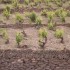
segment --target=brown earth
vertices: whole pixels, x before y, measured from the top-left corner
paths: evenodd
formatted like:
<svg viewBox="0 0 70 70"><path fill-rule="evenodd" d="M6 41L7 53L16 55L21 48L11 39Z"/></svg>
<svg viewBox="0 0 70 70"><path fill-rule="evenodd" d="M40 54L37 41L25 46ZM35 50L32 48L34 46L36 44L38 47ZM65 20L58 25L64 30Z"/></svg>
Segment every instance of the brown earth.
<svg viewBox="0 0 70 70"><path fill-rule="evenodd" d="M50 50L52 51L48 50L47 51L43 50L39 51L25 50L0 50L0 70L70 70L70 51L69 50L61 51L54 51Z"/></svg>

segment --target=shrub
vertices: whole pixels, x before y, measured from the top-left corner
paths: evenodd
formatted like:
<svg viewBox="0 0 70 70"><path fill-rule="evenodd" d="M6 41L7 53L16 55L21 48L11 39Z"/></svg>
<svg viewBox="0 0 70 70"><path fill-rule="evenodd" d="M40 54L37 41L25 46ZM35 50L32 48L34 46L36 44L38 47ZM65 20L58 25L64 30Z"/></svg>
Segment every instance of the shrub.
<svg viewBox="0 0 70 70"><path fill-rule="evenodd" d="M5 31L7 30L3 31L3 39L4 39L6 44L10 43L9 42L9 37L7 31Z"/></svg>
<svg viewBox="0 0 70 70"><path fill-rule="evenodd" d="M9 12L10 12L10 6L7 5L5 9L6 10Z"/></svg>
<svg viewBox="0 0 70 70"><path fill-rule="evenodd" d="M37 17L36 21L36 25L41 25L42 23L42 19L38 17Z"/></svg>
<svg viewBox="0 0 70 70"><path fill-rule="evenodd" d="M62 8L60 9L55 11L55 14L59 17L61 18L62 22L65 22L65 18L68 14L67 11L66 11Z"/></svg>
<svg viewBox="0 0 70 70"><path fill-rule="evenodd" d="M46 30L47 29L41 28L39 31L39 43L40 47L44 48L45 45L47 41L47 34L48 34Z"/></svg>
<svg viewBox="0 0 70 70"><path fill-rule="evenodd" d="M29 17L33 23L34 22L35 22L37 17L36 13L34 11L30 13Z"/></svg>
<svg viewBox="0 0 70 70"><path fill-rule="evenodd" d="M60 29L57 29L55 32L55 38L56 36L59 40L59 37L61 39L61 43L63 43L63 37L64 31Z"/></svg>
<svg viewBox="0 0 70 70"><path fill-rule="evenodd" d="M17 13L16 16L16 20L19 22L23 22L24 18L23 17L20 13Z"/></svg>
<svg viewBox="0 0 70 70"><path fill-rule="evenodd" d="M41 13L42 16L47 16L47 11L45 10L44 9Z"/></svg>
<svg viewBox="0 0 70 70"><path fill-rule="evenodd" d="M37 0L32 1L34 2L35 6L37 6L39 4L36 2Z"/></svg>
<svg viewBox="0 0 70 70"><path fill-rule="evenodd" d="M48 37L47 36L47 32L45 28L40 28L39 33L39 37L44 38Z"/></svg>
<svg viewBox="0 0 70 70"><path fill-rule="evenodd" d="M47 3L47 6L51 0L44 0L45 3Z"/></svg>
<svg viewBox="0 0 70 70"><path fill-rule="evenodd" d="M48 22L48 29L53 30L54 28L54 23L50 22L49 24Z"/></svg>
<svg viewBox="0 0 70 70"><path fill-rule="evenodd" d="M61 7L62 5L62 1L60 0L55 0L55 3L59 6Z"/></svg>
<svg viewBox="0 0 70 70"><path fill-rule="evenodd" d="M5 44L8 44L9 43L9 39L8 32L7 33L6 29L2 28L0 28L0 36L5 40Z"/></svg>
<svg viewBox="0 0 70 70"><path fill-rule="evenodd" d="M9 19L10 13L6 8L3 12L3 15L8 19Z"/></svg>
<svg viewBox="0 0 70 70"><path fill-rule="evenodd" d="M19 1L17 0L13 0L12 3L13 7L15 8L19 8Z"/></svg>
<svg viewBox="0 0 70 70"><path fill-rule="evenodd" d="M17 33L16 36L16 41L18 45L19 46L20 46L20 42L23 40L23 37L21 33Z"/></svg>
<svg viewBox="0 0 70 70"><path fill-rule="evenodd" d="M67 12L65 11L63 11L60 17L63 23L64 21L65 23L65 17L67 16Z"/></svg>
<svg viewBox="0 0 70 70"><path fill-rule="evenodd" d="M24 0L24 2L27 6L29 4L29 0Z"/></svg>
<svg viewBox="0 0 70 70"><path fill-rule="evenodd" d="M36 6L38 6L33 2L31 3L30 4L31 7Z"/></svg>
<svg viewBox="0 0 70 70"><path fill-rule="evenodd" d="M70 17L70 11L68 9L67 12L67 16Z"/></svg>
<svg viewBox="0 0 70 70"><path fill-rule="evenodd" d="M28 18L30 17L30 12L24 12L24 16Z"/></svg>
<svg viewBox="0 0 70 70"><path fill-rule="evenodd" d="M60 17L61 14L63 10L63 8L59 8L61 9L58 9L55 11L55 15L59 17Z"/></svg>
<svg viewBox="0 0 70 70"><path fill-rule="evenodd" d="M53 11L49 11L48 13L47 11L48 22L50 23L55 15L55 12Z"/></svg>

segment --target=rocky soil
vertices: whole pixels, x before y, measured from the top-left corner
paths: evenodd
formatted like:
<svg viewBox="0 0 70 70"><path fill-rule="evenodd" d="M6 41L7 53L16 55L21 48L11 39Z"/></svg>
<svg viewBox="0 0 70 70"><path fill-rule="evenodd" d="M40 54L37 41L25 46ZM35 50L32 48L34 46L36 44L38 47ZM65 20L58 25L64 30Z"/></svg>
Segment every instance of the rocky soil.
<svg viewBox="0 0 70 70"><path fill-rule="evenodd" d="M70 51L69 50L55 51L45 50L47 51L43 50L38 51L34 51L27 49L29 50L0 50L0 70L70 70Z"/></svg>

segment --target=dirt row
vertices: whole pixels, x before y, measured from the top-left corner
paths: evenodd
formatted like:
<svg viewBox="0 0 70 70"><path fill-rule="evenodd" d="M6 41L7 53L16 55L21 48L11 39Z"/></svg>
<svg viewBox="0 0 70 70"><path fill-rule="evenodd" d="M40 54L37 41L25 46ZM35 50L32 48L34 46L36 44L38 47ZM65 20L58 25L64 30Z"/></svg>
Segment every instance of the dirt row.
<svg viewBox="0 0 70 70"><path fill-rule="evenodd" d="M3 23L5 24L0 24L0 28L7 28L20 29L33 27L36 27L36 24L9 24ZM61 24L59 23L55 25L58 26L63 26L70 27L70 24L69 23L65 23ZM41 24L41 27L46 26L48 25L46 24Z"/></svg>
<svg viewBox="0 0 70 70"><path fill-rule="evenodd" d="M70 70L70 51L68 50L64 50L66 51L62 50L64 51L54 51L50 50L52 51L48 50L47 51L43 50L39 51L25 50L0 50L0 70Z"/></svg>
<svg viewBox="0 0 70 70"><path fill-rule="evenodd" d="M34 27L20 28L15 28L11 27L13 28L10 27L8 28L3 28L7 31L9 38L9 43L7 44L5 44L5 42L3 38L1 36L0 39L0 49L3 49L1 48L5 49L12 48L13 49L17 48L22 49L28 49L29 48L33 50L38 50L42 48L39 46L39 42L38 29L37 29ZM63 45L61 42L60 44L60 39L57 39L54 34L56 32L52 30L48 30L48 28L47 27L43 27L46 28L47 32L48 32L47 41L47 42L44 49L48 50L47 49L53 50L51 49L56 50L60 50L64 49L64 47L68 49L70 49L69 45L70 47L70 27L62 26L57 26L56 29L60 29L64 30L64 36L63 34L64 42ZM23 40L20 44L20 47L17 46L16 39L16 34L17 32L21 32L23 35L23 31L24 31L26 35Z"/></svg>

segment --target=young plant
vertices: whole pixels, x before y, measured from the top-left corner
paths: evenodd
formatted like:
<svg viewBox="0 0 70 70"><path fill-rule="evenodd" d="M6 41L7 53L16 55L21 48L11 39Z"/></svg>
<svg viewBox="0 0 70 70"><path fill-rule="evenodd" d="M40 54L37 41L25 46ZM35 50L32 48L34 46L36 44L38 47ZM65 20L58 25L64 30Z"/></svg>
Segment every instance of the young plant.
<svg viewBox="0 0 70 70"><path fill-rule="evenodd" d="M47 16L47 11L44 9L41 13L42 16Z"/></svg>
<svg viewBox="0 0 70 70"><path fill-rule="evenodd" d="M16 21L19 21L17 22L22 23L24 20L23 16L19 13L17 13L16 16Z"/></svg>
<svg viewBox="0 0 70 70"><path fill-rule="evenodd" d="M70 17L70 11L68 9L67 12L67 16Z"/></svg>
<svg viewBox="0 0 70 70"><path fill-rule="evenodd" d="M31 8L32 7L37 6L33 1L32 3L30 3Z"/></svg>
<svg viewBox="0 0 70 70"><path fill-rule="evenodd" d="M20 45L20 43L23 39L22 33L17 33L16 36L16 41L18 45L19 47Z"/></svg>
<svg viewBox="0 0 70 70"><path fill-rule="evenodd" d="M52 21L54 16L55 16L55 12L53 11L49 11L48 13L47 11L48 23L50 23Z"/></svg>
<svg viewBox="0 0 70 70"><path fill-rule="evenodd" d="M39 27L42 23L42 19L38 17L37 16L36 22L36 26L38 26Z"/></svg>
<svg viewBox="0 0 70 70"><path fill-rule="evenodd" d="M8 20L10 16L10 10L9 12L6 8L3 12L3 14Z"/></svg>
<svg viewBox="0 0 70 70"><path fill-rule="evenodd" d="M48 29L53 30L55 25L55 24L51 22L49 23L48 24Z"/></svg>
<svg viewBox="0 0 70 70"><path fill-rule="evenodd" d="M65 22L65 19L68 14L67 11L66 11L62 8L60 9L55 11L55 14L59 17L61 18L62 22Z"/></svg>
<svg viewBox="0 0 70 70"><path fill-rule="evenodd" d="M19 8L19 1L17 0L12 0L12 4L14 8Z"/></svg>
<svg viewBox="0 0 70 70"><path fill-rule="evenodd" d="M62 5L62 1L60 0L55 0L55 2L57 5L57 6L61 7Z"/></svg>
<svg viewBox="0 0 70 70"><path fill-rule="evenodd" d="M60 29L57 29L55 32L55 37L58 37L56 38L61 39L61 43L64 43L64 41L63 37L64 31Z"/></svg>
<svg viewBox="0 0 70 70"><path fill-rule="evenodd" d="M67 12L65 11L64 10L61 14L60 19L61 17L62 22L65 22L65 19L67 15Z"/></svg>
<svg viewBox="0 0 70 70"><path fill-rule="evenodd" d="M32 22L35 22L37 17L36 13L34 11L30 13L29 17Z"/></svg>
<svg viewBox="0 0 70 70"><path fill-rule="evenodd" d="M55 12L55 14L58 18L62 12L63 9L61 8L62 9L57 9Z"/></svg>
<svg viewBox="0 0 70 70"><path fill-rule="evenodd" d="M30 12L24 12L24 16L27 18L31 17L30 16Z"/></svg>
<svg viewBox="0 0 70 70"><path fill-rule="evenodd" d="M29 0L24 0L24 2L27 6L29 4Z"/></svg>
<svg viewBox="0 0 70 70"><path fill-rule="evenodd" d="M39 31L39 43L40 47L44 48L45 45L47 41L47 34L48 34L45 28L40 28Z"/></svg>
<svg viewBox="0 0 70 70"><path fill-rule="evenodd" d="M3 39L5 40L5 44L8 44L9 42L9 37L7 31L3 31Z"/></svg>
<svg viewBox="0 0 70 70"><path fill-rule="evenodd" d="M5 44L8 44L9 42L9 36L7 31L5 30L7 29L1 28L0 29L0 36L5 40Z"/></svg>
<svg viewBox="0 0 70 70"><path fill-rule="evenodd" d="M44 1L48 6L51 0L44 0Z"/></svg>
<svg viewBox="0 0 70 70"><path fill-rule="evenodd" d="M9 13L11 9L10 10L10 6L7 5L5 9L5 11L6 9Z"/></svg>

